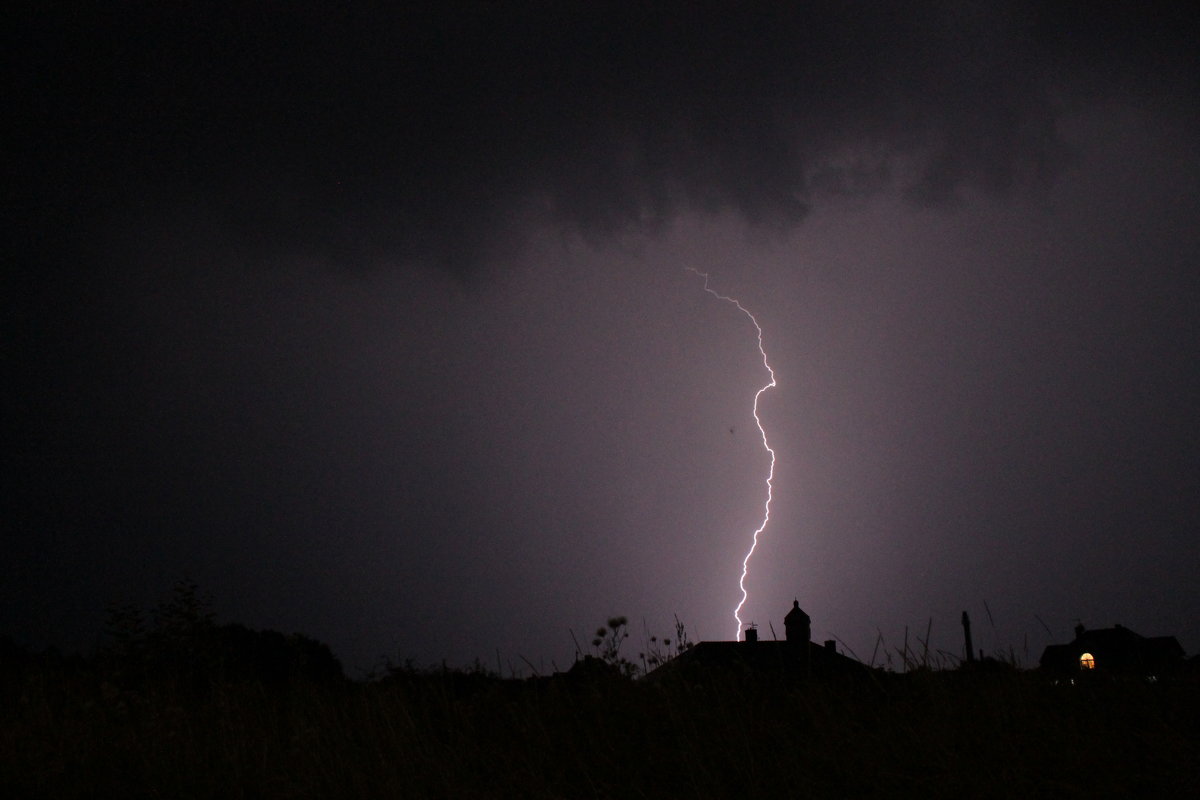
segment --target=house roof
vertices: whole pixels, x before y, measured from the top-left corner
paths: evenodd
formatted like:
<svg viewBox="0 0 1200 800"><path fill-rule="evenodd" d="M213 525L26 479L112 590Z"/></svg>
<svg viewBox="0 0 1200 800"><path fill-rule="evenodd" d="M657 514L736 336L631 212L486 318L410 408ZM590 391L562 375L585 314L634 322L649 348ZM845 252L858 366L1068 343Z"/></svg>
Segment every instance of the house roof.
<svg viewBox="0 0 1200 800"><path fill-rule="evenodd" d="M649 677L656 679L675 674L685 674L711 670L728 670L761 673L779 673L798 677L809 676L829 676L849 674L864 674L869 670L866 666L831 649L812 642L765 641L749 642L718 641L714 642L701 642L654 670Z"/></svg>
<svg viewBox="0 0 1200 800"><path fill-rule="evenodd" d="M1080 658L1086 653L1091 654L1096 669L1113 672L1146 673L1167 671L1183 663L1184 651L1174 636L1144 637L1120 625L1111 628L1091 630L1079 630L1074 640L1066 644L1046 646L1039 663L1043 670L1063 673L1080 671Z"/></svg>

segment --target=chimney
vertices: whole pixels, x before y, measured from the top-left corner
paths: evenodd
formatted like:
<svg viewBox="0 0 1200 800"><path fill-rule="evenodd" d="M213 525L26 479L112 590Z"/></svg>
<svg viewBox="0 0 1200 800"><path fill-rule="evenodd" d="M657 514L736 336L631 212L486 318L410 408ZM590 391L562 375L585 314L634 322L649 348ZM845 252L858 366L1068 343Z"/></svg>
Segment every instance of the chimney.
<svg viewBox="0 0 1200 800"><path fill-rule="evenodd" d="M1077 640L1082 637L1086 629L1082 623L1078 623L1075 628L1075 636Z"/></svg>
<svg viewBox="0 0 1200 800"><path fill-rule="evenodd" d="M745 642L753 643L757 641L757 629L753 624L744 631Z"/></svg>
<svg viewBox="0 0 1200 800"><path fill-rule="evenodd" d="M971 633L969 616L967 612L963 610L961 620L964 631L966 659L968 663L974 662L974 648Z"/></svg>

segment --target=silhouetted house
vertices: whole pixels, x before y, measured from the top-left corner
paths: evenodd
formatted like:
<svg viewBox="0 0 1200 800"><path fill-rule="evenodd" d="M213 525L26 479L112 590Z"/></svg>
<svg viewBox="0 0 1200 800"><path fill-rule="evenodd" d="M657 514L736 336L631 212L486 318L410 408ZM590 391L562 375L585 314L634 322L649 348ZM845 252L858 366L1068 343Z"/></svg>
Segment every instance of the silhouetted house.
<svg viewBox="0 0 1200 800"><path fill-rule="evenodd" d="M1176 672L1184 664L1184 652L1176 638L1171 636L1144 637L1120 625L1105 629L1087 630L1082 624L1075 628L1075 639L1069 644L1051 645L1045 648L1040 661L1040 667L1044 672L1061 676L1073 676L1080 673L1146 676L1159 676Z"/></svg>
<svg viewBox="0 0 1200 800"><path fill-rule="evenodd" d="M755 628L747 628L745 641L718 641L700 642L654 670L648 677L653 680L680 675L696 675L718 671L777 675L796 678L865 675L870 671L865 665L838 652L834 639L818 644L811 641L811 620L795 601L784 622L786 635L785 641L759 639Z"/></svg>

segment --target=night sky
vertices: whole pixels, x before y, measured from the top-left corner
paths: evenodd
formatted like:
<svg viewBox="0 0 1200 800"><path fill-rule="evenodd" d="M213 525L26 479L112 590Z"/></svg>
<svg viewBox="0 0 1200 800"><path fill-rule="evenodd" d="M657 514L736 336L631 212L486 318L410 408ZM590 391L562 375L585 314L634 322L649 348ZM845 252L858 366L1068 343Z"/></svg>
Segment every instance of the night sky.
<svg viewBox="0 0 1200 800"><path fill-rule="evenodd" d="M50 4L9 12L5 27L4 542L0 566L0 631L31 647L94 648L109 602L152 604L185 576L212 593L219 618L325 640L355 676L383 658L565 668L607 616L628 615L634 657L645 632L670 636L676 613L695 640L732 639L741 560L762 517L768 460L750 410L767 377L748 318L706 292L695 268L756 315L778 386L761 395L760 414L777 458L771 520L750 563L744 619L778 631L794 597L812 617L815 640L837 637L866 661L880 635L889 649L933 626L933 648L961 654L960 611L972 613L976 646L1035 663L1045 643L1069 640L1075 623L1177 637L1189 655L1200 649L1200 77L1192 5L965 2L885 4L486 4L347 10L324 4Z"/></svg>

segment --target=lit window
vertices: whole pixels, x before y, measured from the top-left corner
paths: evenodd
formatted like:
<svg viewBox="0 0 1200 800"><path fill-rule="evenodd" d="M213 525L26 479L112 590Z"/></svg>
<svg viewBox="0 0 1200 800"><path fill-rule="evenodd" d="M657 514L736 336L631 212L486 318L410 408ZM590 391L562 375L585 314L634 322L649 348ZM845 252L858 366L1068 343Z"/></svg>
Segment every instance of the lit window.
<svg viewBox="0 0 1200 800"><path fill-rule="evenodd" d="M1095 668L1095 660L1091 653L1084 652L1080 658L1080 668L1084 670L1090 670Z"/></svg>

